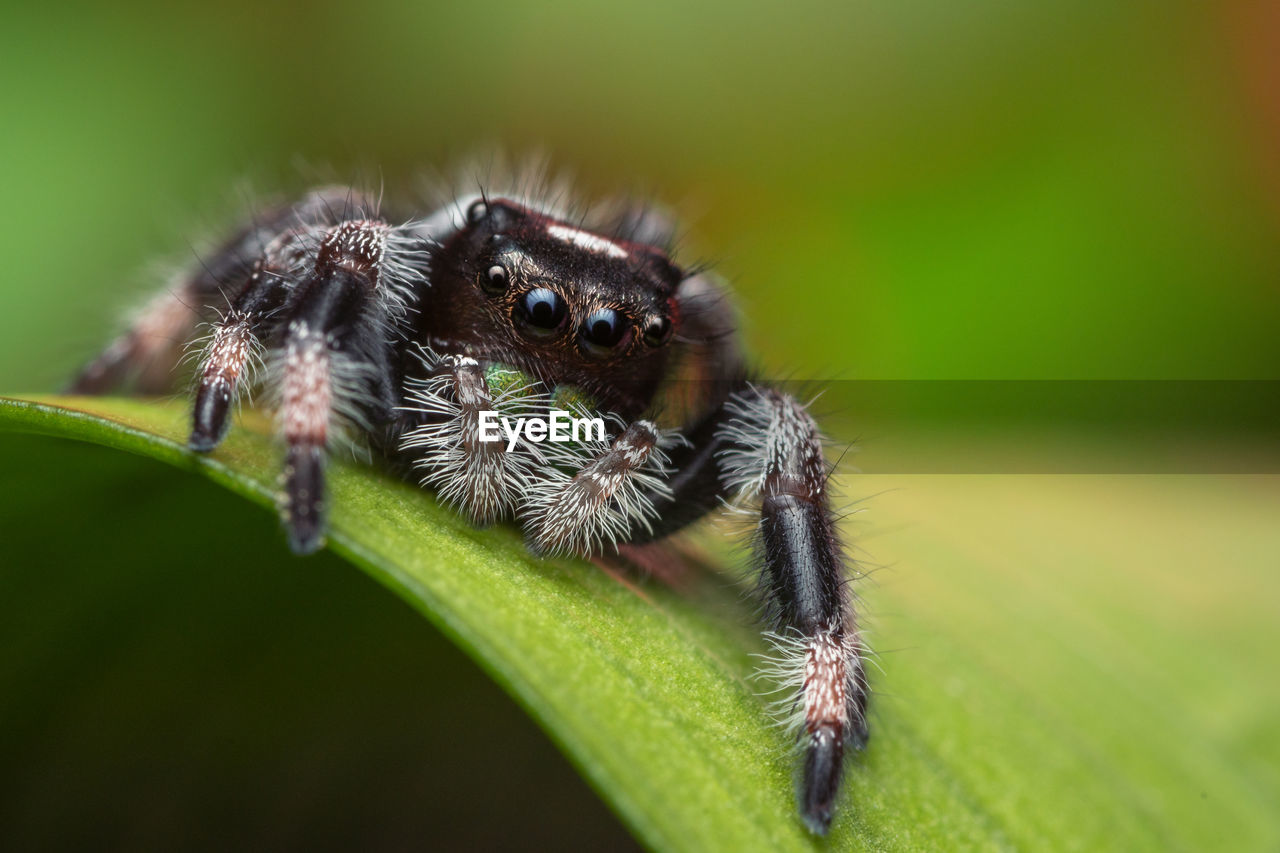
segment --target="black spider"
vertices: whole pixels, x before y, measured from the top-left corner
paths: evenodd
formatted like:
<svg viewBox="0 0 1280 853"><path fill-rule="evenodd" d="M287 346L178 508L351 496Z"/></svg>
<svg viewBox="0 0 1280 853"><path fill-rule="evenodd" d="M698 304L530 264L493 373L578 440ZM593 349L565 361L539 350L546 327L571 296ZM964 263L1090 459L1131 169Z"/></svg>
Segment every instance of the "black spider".
<svg viewBox="0 0 1280 853"><path fill-rule="evenodd" d="M672 226L647 206L621 205L572 219L544 199L496 194L449 200L428 216L395 224L370 200L349 189L330 187L270 212L228 241L198 270L155 299L129 330L81 372L72 391L101 394L131 381L141 393L170 389L175 366L202 319L213 327L200 354L190 447L208 453L220 442L239 393L259 384L273 395L286 453L282 514L292 549L303 554L322 545L324 531L326 449L341 435L366 438L405 474L415 476L477 522L516 518L535 551L586 554L668 536L726 503L759 505L758 539L774 640L807 742L799 804L808 828L824 834L830 825L846 745L865 745L867 689L861 647L844 580L844 559L828 502L828 472L818 429L803 405L785 393L751 380L739 348L726 291L709 272L683 268L671 259ZM562 445L481 441L481 413L531 417L557 409L609 417L607 435Z"/></svg>

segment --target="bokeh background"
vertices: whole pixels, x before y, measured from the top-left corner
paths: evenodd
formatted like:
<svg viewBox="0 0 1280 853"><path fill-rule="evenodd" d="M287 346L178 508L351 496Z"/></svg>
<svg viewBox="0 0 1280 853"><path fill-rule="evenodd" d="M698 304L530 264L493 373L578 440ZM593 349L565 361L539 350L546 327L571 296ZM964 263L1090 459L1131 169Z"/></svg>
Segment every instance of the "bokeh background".
<svg viewBox="0 0 1280 853"><path fill-rule="evenodd" d="M1110 451L1085 455L1075 470L1278 472L1275 418L1280 342L1280 15L1270 2L949 2L443 3L379 0L301 4L227 0L216 4L4 4L0 29L0 183L5 203L0 239L0 391L53 391L173 265L194 262L195 248L265 197L334 177L403 187L480 149L546 153L591 192L649 191L685 214L687 257L715 260L741 294L745 332L766 372L802 380L833 379L837 438L863 438L873 470L1054 470L1064 412L1051 380L1071 380L1072 400L1116 402L1100 380L1172 382L1154 410L1099 418L1107 429L1141 419L1147 432L1112 430ZM153 541L154 566L118 559L131 581L113 587L98 567L91 588L131 589L123 612L153 613L168 600L143 578L197 565L211 601L265 572L342 576L321 559L300 568L272 551L270 522L244 510L253 535L219 551L190 545L208 490L188 495L175 475L113 463L103 453L7 439L0 518L10 590L0 601L12 641L20 617L47 625L40 648L66 666L33 668L21 643L0 649L9 697L0 701L0 742L17 767L0 784L22 808L30 838L80 839L61 799L105 797L30 781L57 750L122 748L140 729L127 701L96 723L54 713L69 689L115 661L126 671L108 692L131 695L130 677L154 687L151 715L172 712L184 659L142 661L101 613L98 633L78 628L95 606L70 607L48 585L79 558L18 534L25 517L65 512L81 554L112 525L74 517L70 488L132 494L168 488L166 506L130 505L131 535ZM433 689L397 693L387 685L424 682L418 657L349 659L342 678L373 668L367 690L401 715L407 700L457 726L444 709L487 685L473 668L363 579L348 572L283 619L329 654L364 626L395 645L421 643ZM563 791L563 810L607 837L621 830L497 689L486 688L514 751L527 750L525 783ZM455 793L431 790L391 808L408 833L418 821L475 841L476 822L502 822L466 809L486 774L459 757L447 765ZM1037 399L1047 445L1021 434L1014 463L1005 437L965 443L994 411L1025 413L1025 394ZM1152 413L1212 414L1193 436L1165 436L1159 460L1130 461L1151 448ZM256 658L261 647L220 648L229 623L204 613L207 666ZM83 833L144 825L109 805L91 811ZM875 417L858 420L859 381L892 382ZM118 755L81 769L100 784L128 762ZM298 751L263 760L277 772L304 773ZM169 776L144 761L134 770L153 794ZM361 774L308 770L328 792ZM172 839L195 794L153 838ZM161 735L139 754L164 755L179 747ZM1195 446L1201 468L1184 466L1175 449ZM331 693L316 702L341 718L346 706ZM561 827L548 815L506 825ZM315 624L318 614L341 612L330 632ZM240 570L214 582L227 554ZM282 628L261 643L300 642ZM107 539L98 554L130 547ZM929 404L907 405L917 386Z"/></svg>
<svg viewBox="0 0 1280 853"><path fill-rule="evenodd" d="M1111 379L1274 378L1279 360L1280 127L1274 11L1268 3L914 1L898 3L407 3L221 3L178 10L169 5L14 5L5 12L2 74L5 282L0 385L14 389L51 387L92 350L123 303L148 289L147 260L190 261L189 245L245 211L244 187L271 193L300 186L312 169L399 186L425 169L440 169L482 145L548 152L594 190L651 190L688 213L691 255L718 260L741 291L751 339L767 363L808 376L879 379L1102 378Z"/></svg>

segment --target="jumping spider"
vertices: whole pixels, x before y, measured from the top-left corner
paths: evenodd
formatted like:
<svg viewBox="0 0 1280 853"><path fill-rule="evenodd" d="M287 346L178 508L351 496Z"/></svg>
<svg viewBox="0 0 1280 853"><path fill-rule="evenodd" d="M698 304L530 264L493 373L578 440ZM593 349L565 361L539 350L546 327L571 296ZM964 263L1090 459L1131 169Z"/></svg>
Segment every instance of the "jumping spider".
<svg viewBox="0 0 1280 853"><path fill-rule="evenodd" d="M867 741L867 688L858 633L844 579L845 560L829 506L827 466L818 429L802 403L751 378L740 351L727 292L711 273L678 265L672 258L673 228L666 218L645 205L621 204L572 217L545 198L497 192L450 199L425 218L392 219L370 198L347 188L326 188L262 215L152 302L129 329L81 372L71 390L100 394L129 383L142 393L170 390L182 349L203 321L213 329L199 350L190 448L209 453L223 437L239 395L259 384L272 396L286 452L281 512L292 550L303 554L321 547L325 528L325 457L339 434L363 437L404 475L420 481L479 524L511 517L522 523L532 550L585 555L664 538L726 504L758 504L758 549L773 639L786 666L805 748L800 794L801 815L812 832L825 833L830 825L847 745L860 749ZM610 424L604 440L559 446L480 441L480 413L545 414L553 408L607 415Z"/></svg>

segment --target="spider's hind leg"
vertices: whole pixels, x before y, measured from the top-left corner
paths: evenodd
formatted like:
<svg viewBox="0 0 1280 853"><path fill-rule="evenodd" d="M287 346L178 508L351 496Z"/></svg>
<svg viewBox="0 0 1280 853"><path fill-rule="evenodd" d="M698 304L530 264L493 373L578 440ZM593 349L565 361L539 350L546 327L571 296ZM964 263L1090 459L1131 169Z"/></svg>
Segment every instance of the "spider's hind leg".
<svg viewBox="0 0 1280 853"><path fill-rule="evenodd" d="M80 370L66 389L67 393L93 395L106 394L129 387L136 393L160 394L172 392L180 380L177 368L202 321L215 324L210 349L217 348L219 328L236 325L219 311L225 307L234 313L237 301L245 298L246 291L255 289L254 278L273 242L295 227L337 221L337 215L354 207L368 206L368 200L343 187L325 187L309 193L295 204L274 206L207 255L191 273L172 280L135 315L129 327ZM221 351L225 361L228 350Z"/></svg>
<svg viewBox="0 0 1280 853"><path fill-rule="evenodd" d="M129 384L136 393L157 394L172 391L178 379L175 370L199 323L216 315L214 306L224 302L224 287L242 281L261 247L262 233L257 227L243 231L225 245L197 274L178 279L152 298L134 318L130 326L82 369L67 387L67 394L105 395Z"/></svg>

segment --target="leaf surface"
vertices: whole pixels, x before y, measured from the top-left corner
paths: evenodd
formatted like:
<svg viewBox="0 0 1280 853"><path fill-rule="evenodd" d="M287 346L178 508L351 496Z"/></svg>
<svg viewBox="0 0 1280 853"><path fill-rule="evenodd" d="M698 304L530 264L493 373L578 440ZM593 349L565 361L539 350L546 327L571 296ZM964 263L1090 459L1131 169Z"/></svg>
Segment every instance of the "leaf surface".
<svg viewBox="0 0 1280 853"><path fill-rule="evenodd" d="M658 849L768 850L999 847L1150 849L1266 848L1280 841L1274 817L1280 688L1257 651L1261 642L1276 647L1280 498L1274 477L882 476L847 479L845 492L876 496L848 528L873 563L889 565L857 585L879 655L871 747L849 763L843 809L827 841L807 836L795 814L793 745L766 713L752 655L762 651L742 577L696 571L674 586L579 561L534 559L510 527L475 530L424 492L352 460L333 464L330 548L402 597L463 649L533 716L642 841ZM0 430L60 436L145 455L204 476L265 507L272 507L279 462L266 422L250 412L215 454L201 458L184 450L185 408L179 403L110 399L0 400Z"/></svg>

